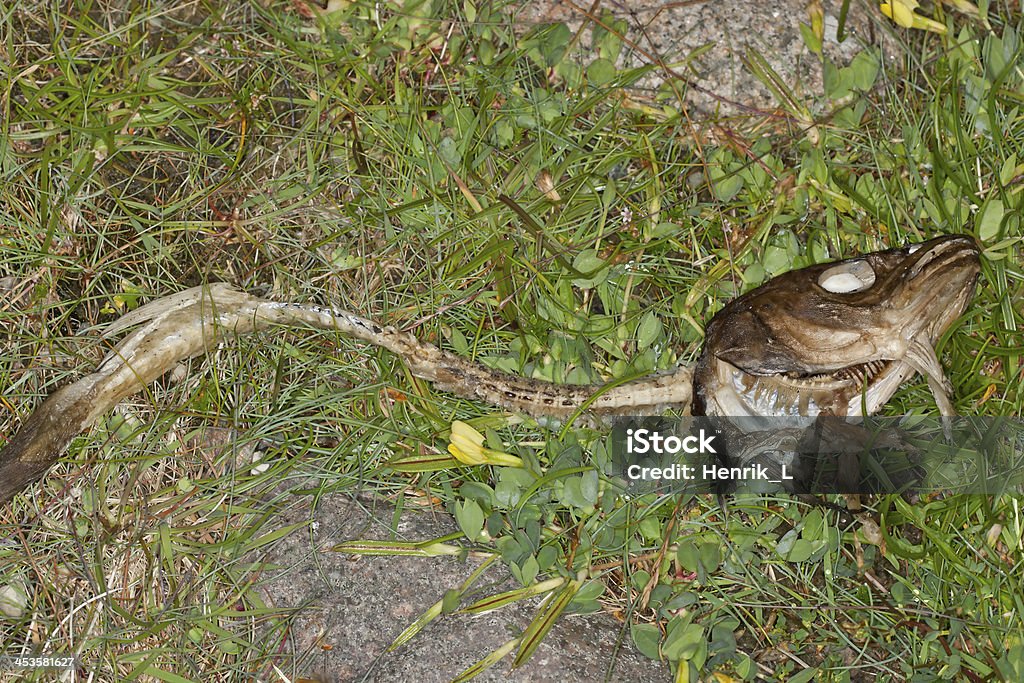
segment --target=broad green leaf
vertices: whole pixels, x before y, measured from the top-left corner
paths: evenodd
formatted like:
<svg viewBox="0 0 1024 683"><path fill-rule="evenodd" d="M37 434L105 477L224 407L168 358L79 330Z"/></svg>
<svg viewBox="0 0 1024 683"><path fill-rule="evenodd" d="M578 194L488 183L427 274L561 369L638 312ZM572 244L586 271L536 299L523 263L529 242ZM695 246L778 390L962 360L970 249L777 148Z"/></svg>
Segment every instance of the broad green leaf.
<svg viewBox="0 0 1024 683"><path fill-rule="evenodd" d="M631 633L634 643L643 655L655 660L660 660L660 651L659 647L661 638L661 632L657 625L653 624L640 623L631 625Z"/></svg>
<svg viewBox="0 0 1024 683"><path fill-rule="evenodd" d="M859 53L852 61L848 68L850 72L851 76L850 82L852 87L861 91L867 91L872 87L877 77L879 69L879 62L876 54L871 51L866 50Z"/></svg>
<svg viewBox="0 0 1024 683"><path fill-rule="evenodd" d="M721 550L718 543L702 543L699 548L700 564L709 573L715 571L721 563Z"/></svg>
<svg viewBox="0 0 1024 683"><path fill-rule="evenodd" d="M480 536L481 532L483 528L484 516L482 509L475 501L468 500L456 504L455 514L456 520L464 534L471 540L477 540Z"/></svg>
<svg viewBox="0 0 1024 683"><path fill-rule="evenodd" d="M977 233L980 240L984 242L989 242L993 240L998 236L1005 212L1004 206L1002 201L997 199L990 199L983 207L980 215L977 220Z"/></svg>
<svg viewBox="0 0 1024 683"><path fill-rule="evenodd" d="M663 327L660 318L652 311L648 311L641 319L637 329L637 345L640 350L648 349L661 335Z"/></svg>
<svg viewBox="0 0 1024 683"><path fill-rule="evenodd" d="M795 674L789 678L789 683L808 683L815 680L819 673L819 669L815 667L807 669Z"/></svg>
<svg viewBox="0 0 1024 683"><path fill-rule="evenodd" d="M815 544L805 539L801 538L795 541L788 553L785 554L785 558L790 562L798 563L808 560L814 553L816 549Z"/></svg>
<svg viewBox="0 0 1024 683"><path fill-rule="evenodd" d="M616 76L616 71L614 63L607 59L599 58L591 62L586 71L588 80L592 86L600 87L613 81Z"/></svg>
<svg viewBox="0 0 1024 683"><path fill-rule="evenodd" d="M694 658L702 647L706 647L705 629L698 624L682 624L674 628L670 627L662 647L662 654L667 658L674 661L689 661Z"/></svg>

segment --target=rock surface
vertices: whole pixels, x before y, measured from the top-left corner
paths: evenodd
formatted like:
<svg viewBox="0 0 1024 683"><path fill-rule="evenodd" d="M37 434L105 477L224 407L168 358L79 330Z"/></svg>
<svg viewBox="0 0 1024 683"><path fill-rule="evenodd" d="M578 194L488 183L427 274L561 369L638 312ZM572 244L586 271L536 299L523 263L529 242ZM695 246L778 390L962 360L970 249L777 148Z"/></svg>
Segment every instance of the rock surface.
<svg viewBox="0 0 1024 683"><path fill-rule="evenodd" d="M807 0L784 0L763 3L732 0L689 0L652 3L639 0L592 4L546 0L522 3L516 18L524 33L538 23L565 22L573 32L582 30L574 56L585 66L598 57L592 44L590 27L598 20L607 25L609 16L624 21L627 27L619 66L657 65L651 74L637 83L638 88L653 93L667 78L680 77L688 83L685 96L691 118L766 113L777 109L777 96L743 64L749 49L763 57L797 98L806 101L814 112L812 100L823 93L822 61L806 47L799 24L810 24ZM894 54L896 42L893 25L868 0L851 0L843 28L843 41L838 41L842 0L821 0L824 30L823 53L838 66L846 65L867 46L880 47L886 55Z"/></svg>
<svg viewBox="0 0 1024 683"><path fill-rule="evenodd" d="M386 652L393 639L451 588L458 588L479 565L480 559L356 556L329 550L338 542L354 539L388 540L393 509L337 494L321 499L315 508L296 506L276 520L279 528L306 521L314 522L304 531L292 532L258 559L265 565L259 589L269 607L298 611L286 638L278 629L264 637L282 641L264 649L282 653L275 665L290 677L334 683L344 681L448 681L524 630L535 613L541 599L529 600L478 616L442 615L399 650ZM572 681L627 680L641 682L667 680L668 668L637 653L624 626L605 613L562 617L525 666L510 674L510 656L476 679L482 681ZM452 519L445 514L406 512L398 525L399 540L434 539L457 530ZM500 562L493 564L476 584L485 588L478 598L518 587Z"/></svg>

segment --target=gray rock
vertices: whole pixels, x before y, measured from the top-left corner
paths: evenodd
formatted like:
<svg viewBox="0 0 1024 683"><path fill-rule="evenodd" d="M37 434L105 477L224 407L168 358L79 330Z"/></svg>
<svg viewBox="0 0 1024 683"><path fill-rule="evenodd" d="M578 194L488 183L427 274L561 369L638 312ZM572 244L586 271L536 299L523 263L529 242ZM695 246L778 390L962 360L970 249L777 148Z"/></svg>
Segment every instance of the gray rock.
<svg viewBox="0 0 1024 683"><path fill-rule="evenodd" d="M269 606L294 613L285 639L279 626L263 636L276 642L264 649L280 653L275 663L286 675L333 683L358 680L399 681L403 680L448 681L524 630L532 618L541 600L525 601L478 616L442 615L402 648L390 653L384 652L397 635L452 588L459 587L479 564L479 559L356 556L329 550L344 539L390 539L388 528L394 510L337 494L320 499L315 510L300 505L282 514L277 523L281 527L306 521L316 522L305 532L293 532L268 549L260 559L266 568L261 574L259 590ZM666 681L668 668L639 654L628 637L628 629L607 614L563 616L526 665L510 674L511 655L476 679L483 681L546 681L603 680ZM442 513L406 512L399 525L400 540L426 540L454 532L454 520ZM517 587L501 564L496 562L477 583L487 588L479 598Z"/></svg>
<svg viewBox="0 0 1024 683"><path fill-rule="evenodd" d="M778 104L776 97L742 62L748 49L758 52L796 95L815 111L812 100L823 92L821 60L806 48L799 25L809 23L806 0L783 0L772 2L742 2L735 0L695 0L680 2L654 3L637 0L594 4L595 11L590 14L590 3L570 3L554 0L522 3L516 18L523 32L538 23L563 22L574 32L584 28L575 58L585 65L597 57L591 47L590 26L605 10L628 25L619 66L635 66L661 61L662 65L638 83L636 88L653 92L673 73L689 81L686 98L691 118L774 111ZM879 11L876 4L861 0L851 0L844 28L844 40L839 43L837 33L842 0L823 0L824 32L823 51L828 58L842 67L866 46L879 46L887 56L895 53L893 26ZM690 58L698 49L701 53L694 59Z"/></svg>

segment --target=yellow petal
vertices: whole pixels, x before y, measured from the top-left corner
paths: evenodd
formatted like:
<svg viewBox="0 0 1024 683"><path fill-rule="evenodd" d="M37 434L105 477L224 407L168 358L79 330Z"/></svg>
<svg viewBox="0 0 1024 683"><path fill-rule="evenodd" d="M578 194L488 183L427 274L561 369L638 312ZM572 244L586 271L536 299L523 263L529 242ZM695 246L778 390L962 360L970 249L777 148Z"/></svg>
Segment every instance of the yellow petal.
<svg viewBox="0 0 1024 683"><path fill-rule="evenodd" d="M450 438L450 442L461 450L470 453L481 451L482 447L480 443L474 440L458 434L452 434Z"/></svg>
<svg viewBox="0 0 1024 683"><path fill-rule="evenodd" d="M484 443L484 436L478 431L468 424L458 420L453 422L451 430L453 436L457 435L461 437L475 442L481 445Z"/></svg>
<svg viewBox="0 0 1024 683"><path fill-rule="evenodd" d="M911 28L914 24L914 11L903 3L897 2L890 4L888 3L881 5L882 12L900 26L906 28Z"/></svg>
<svg viewBox="0 0 1024 683"><path fill-rule="evenodd" d="M452 442L448 447L448 452L457 460L467 465L478 465L483 463L482 457L474 458L472 455L465 452L460 449Z"/></svg>
<svg viewBox="0 0 1024 683"><path fill-rule="evenodd" d="M471 465L487 464L491 465L521 467L523 463L521 459L510 454L482 447L485 439L481 433L466 423L455 420L452 424L450 440L448 451L451 455L464 464Z"/></svg>

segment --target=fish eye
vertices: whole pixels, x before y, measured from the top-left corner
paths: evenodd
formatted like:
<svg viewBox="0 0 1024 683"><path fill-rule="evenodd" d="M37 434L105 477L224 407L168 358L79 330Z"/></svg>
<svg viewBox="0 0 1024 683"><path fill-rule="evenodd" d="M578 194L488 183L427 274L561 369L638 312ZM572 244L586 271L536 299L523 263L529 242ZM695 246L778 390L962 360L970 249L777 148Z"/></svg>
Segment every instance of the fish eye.
<svg viewBox="0 0 1024 683"><path fill-rule="evenodd" d="M818 279L818 283L822 288L831 293L842 294L859 292L870 288L875 282L876 276L874 271L865 259L857 259L839 264L822 272Z"/></svg>

